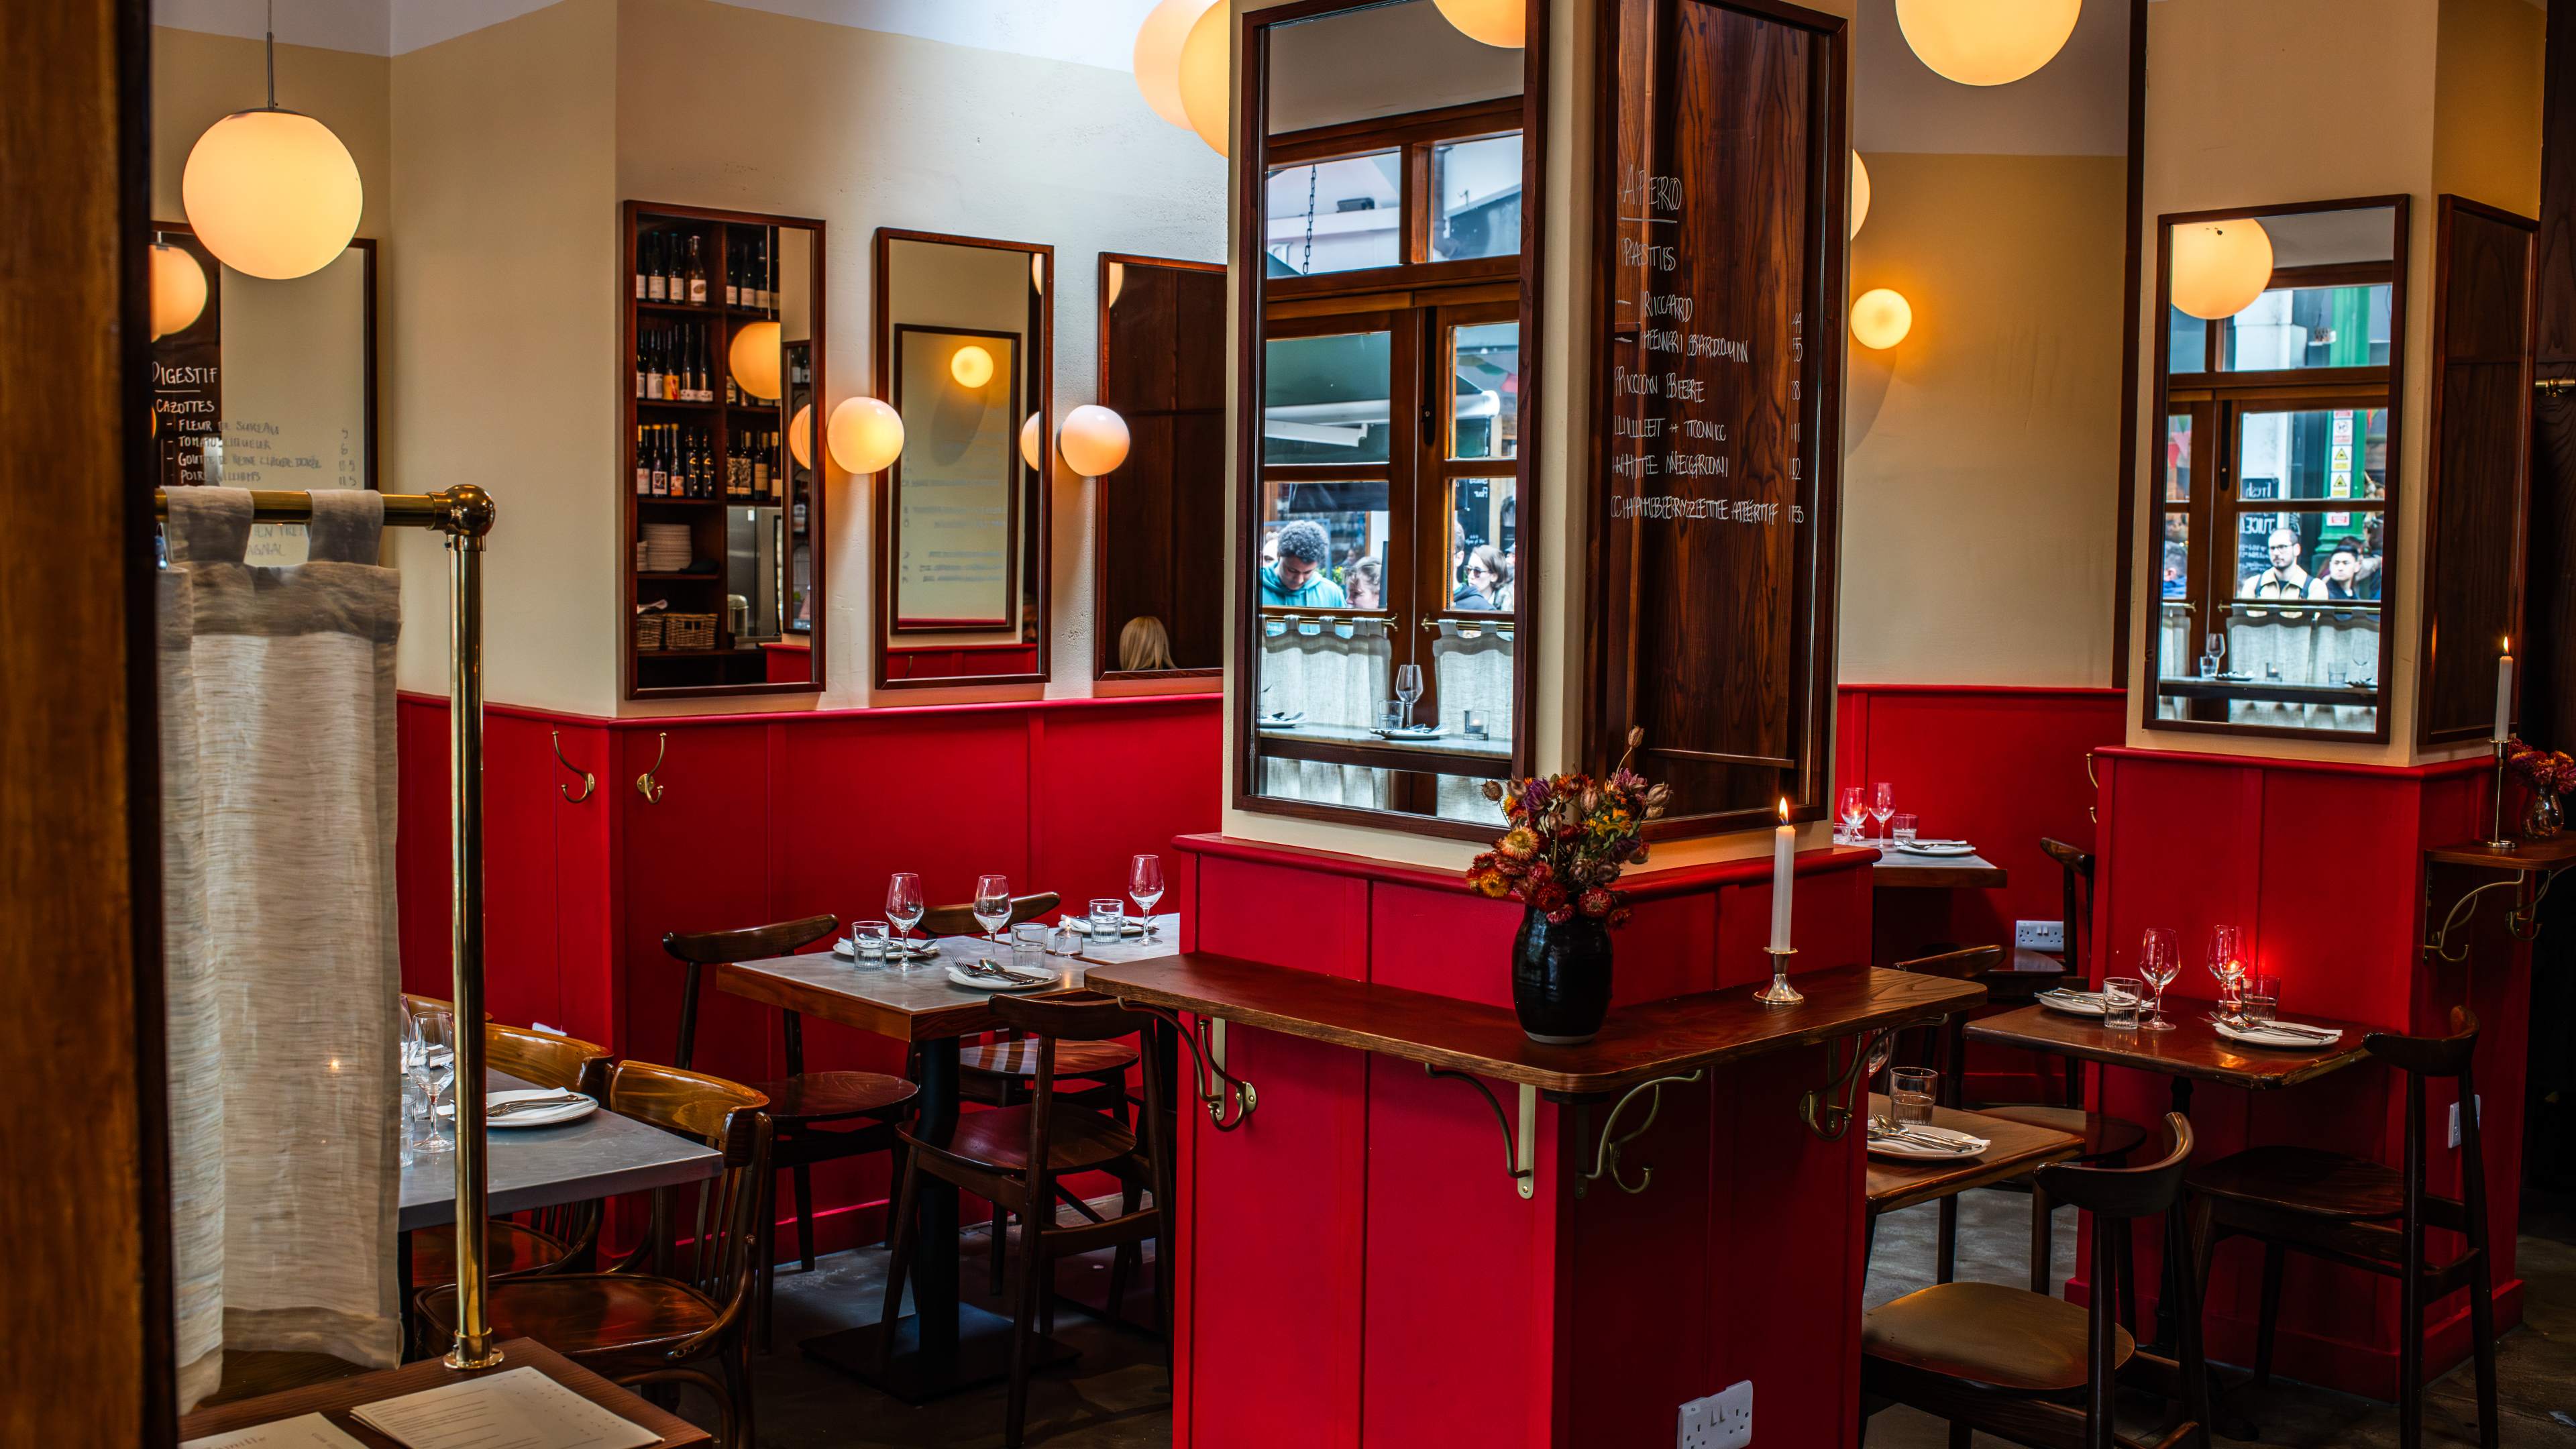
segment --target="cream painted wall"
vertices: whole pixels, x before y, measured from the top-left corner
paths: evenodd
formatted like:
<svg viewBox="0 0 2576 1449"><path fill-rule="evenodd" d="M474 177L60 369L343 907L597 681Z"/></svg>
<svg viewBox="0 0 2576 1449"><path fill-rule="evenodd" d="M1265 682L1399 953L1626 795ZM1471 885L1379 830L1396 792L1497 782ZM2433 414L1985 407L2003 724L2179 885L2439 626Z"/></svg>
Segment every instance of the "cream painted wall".
<svg viewBox="0 0 2576 1449"><path fill-rule="evenodd" d="M2536 219L2540 205L2539 137L2542 113L2545 12L2525 0L2442 0L2435 88L2434 191L2457 194Z"/></svg>

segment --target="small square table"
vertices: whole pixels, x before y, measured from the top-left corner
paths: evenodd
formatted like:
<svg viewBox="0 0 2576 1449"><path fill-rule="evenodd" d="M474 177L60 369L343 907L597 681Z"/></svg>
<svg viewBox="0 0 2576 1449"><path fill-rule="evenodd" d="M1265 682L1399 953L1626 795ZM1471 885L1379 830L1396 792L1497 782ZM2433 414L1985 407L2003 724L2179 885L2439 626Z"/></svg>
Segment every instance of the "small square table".
<svg viewBox="0 0 2576 1449"><path fill-rule="evenodd" d="M2009 872L1978 854L1959 856L1924 856L1882 846L1880 858L1872 868L1872 890L1998 889L2009 885Z"/></svg>
<svg viewBox="0 0 2576 1449"><path fill-rule="evenodd" d="M1935 1106L1931 1111L1930 1125L1987 1139L1991 1147L1974 1160L1916 1161L1870 1154L1866 1157L1867 1244L1873 1245L1877 1216L2019 1178L2047 1164L2069 1160L2082 1152L2084 1138L2057 1130L1963 1110ZM2034 1199L2032 1291L2048 1292L2050 1221L2041 1199ZM1870 1093L1869 1110L1872 1120L1886 1111L1889 1101L1883 1093Z"/></svg>
<svg viewBox="0 0 2576 1449"><path fill-rule="evenodd" d="M602 1109L571 1123L487 1130L487 1212L500 1215L713 1178L722 1169L722 1154L694 1140ZM455 1218L453 1153L418 1153L400 1169L398 1227L404 1231L452 1223ZM528 1089L534 1085L497 1070L486 1069L487 1092Z"/></svg>

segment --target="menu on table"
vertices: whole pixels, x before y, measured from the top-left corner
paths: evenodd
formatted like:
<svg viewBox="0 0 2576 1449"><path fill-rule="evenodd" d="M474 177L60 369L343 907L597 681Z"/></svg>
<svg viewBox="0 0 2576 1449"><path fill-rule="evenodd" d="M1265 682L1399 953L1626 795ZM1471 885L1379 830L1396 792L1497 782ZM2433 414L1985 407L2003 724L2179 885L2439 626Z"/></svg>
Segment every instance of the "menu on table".
<svg viewBox="0 0 2576 1449"><path fill-rule="evenodd" d="M363 1445L316 1412L185 1441L179 1449L364 1449Z"/></svg>
<svg viewBox="0 0 2576 1449"><path fill-rule="evenodd" d="M523 1367L356 1407L351 1416L413 1449L640 1449L660 1442L661 1436L610 1412L535 1369Z"/></svg>

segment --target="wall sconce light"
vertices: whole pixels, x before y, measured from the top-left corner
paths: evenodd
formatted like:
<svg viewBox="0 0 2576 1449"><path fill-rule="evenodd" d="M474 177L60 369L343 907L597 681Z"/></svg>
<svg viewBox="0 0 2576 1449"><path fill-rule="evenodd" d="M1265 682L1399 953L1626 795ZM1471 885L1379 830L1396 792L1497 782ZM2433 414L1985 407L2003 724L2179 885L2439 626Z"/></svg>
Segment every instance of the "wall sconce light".
<svg viewBox="0 0 2576 1449"><path fill-rule="evenodd" d="M1214 4L1216 0L1161 0L1140 25L1132 55L1134 72L1140 93L1157 115L1173 126L1186 130L1194 128L1184 107L1180 79L1181 52L1194 23Z"/></svg>
<svg viewBox="0 0 2576 1449"><path fill-rule="evenodd" d="M791 421L788 433L788 451L797 465L808 469L812 467L811 451L812 409L810 403L799 407Z"/></svg>
<svg viewBox="0 0 2576 1449"><path fill-rule="evenodd" d="M777 322L763 320L748 323L735 332L728 350L728 363L733 379L747 393L762 400L775 401L781 394L780 359L780 328Z"/></svg>
<svg viewBox="0 0 2576 1449"><path fill-rule="evenodd" d="M1025 420L1019 432L1019 452L1026 466L1033 470L1044 472L1044 456L1041 432L1041 415L1033 410Z"/></svg>
<svg viewBox="0 0 2576 1449"><path fill-rule="evenodd" d="M878 473L893 464L902 454L906 433L900 416L890 404L870 396L856 396L843 400L831 414L828 427L828 444L833 460L853 475Z"/></svg>
<svg viewBox="0 0 2576 1449"><path fill-rule="evenodd" d="M1059 428L1058 452L1073 471L1086 478L1098 478L1115 471L1124 461L1130 448L1130 432L1121 415L1110 409L1092 403L1073 408Z"/></svg>
<svg viewBox="0 0 2576 1449"><path fill-rule="evenodd" d="M949 369L954 380L961 386L971 390L983 388L991 379L994 371L994 362L991 353L979 345L967 344L952 355Z"/></svg>
<svg viewBox="0 0 2576 1449"><path fill-rule="evenodd" d="M1935 73L1965 86L1995 86L2018 81L2040 70L2063 49L2079 18L2082 0L1895 0L1899 26L1913 52Z"/></svg>
<svg viewBox="0 0 2576 1449"><path fill-rule="evenodd" d="M1179 55L1178 87L1189 124L1219 156L1227 156L1231 77L1230 70L1231 55L1226 22L1232 7L1227 4L1213 4L1191 26Z"/></svg>
<svg viewBox="0 0 2576 1449"><path fill-rule="evenodd" d="M1909 335L1913 321L1911 305L1904 296L1892 289L1878 288L1864 293L1853 301L1851 308L1851 331L1855 340L1874 350L1892 349Z"/></svg>
<svg viewBox="0 0 2576 1449"><path fill-rule="evenodd" d="M1851 188L1849 238L1856 238L1868 216L1872 195L1871 183L1868 171L1859 153L1855 151L1851 157Z"/></svg>
<svg viewBox="0 0 2576 1449"><path fill-rule="evenodd" d="M1436 7L1452 26L1471 39L1487 45L1502 48L1524 48L1526 37L1526 0L1434 0Z"/></svg>

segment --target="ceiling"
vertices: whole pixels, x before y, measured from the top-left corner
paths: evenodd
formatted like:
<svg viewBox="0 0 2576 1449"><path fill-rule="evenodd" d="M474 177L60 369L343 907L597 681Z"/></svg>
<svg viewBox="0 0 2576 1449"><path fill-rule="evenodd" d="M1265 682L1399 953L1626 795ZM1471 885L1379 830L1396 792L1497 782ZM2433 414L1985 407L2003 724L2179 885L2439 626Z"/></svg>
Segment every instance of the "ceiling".
<svg viewBox="0 0 2576 1449"><path fill-rule="evenodd" d="M2069 43L2048 65L2024 80L2000 87L1970 87L1946 80L1921 63L1904 40L1891 0L1860 0L1853 29L1853 141L1864 155L1883 152L1956 154L2119 155L2126 154L2127 6L2114 0L2086 0Z"/></svg>

